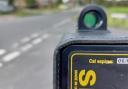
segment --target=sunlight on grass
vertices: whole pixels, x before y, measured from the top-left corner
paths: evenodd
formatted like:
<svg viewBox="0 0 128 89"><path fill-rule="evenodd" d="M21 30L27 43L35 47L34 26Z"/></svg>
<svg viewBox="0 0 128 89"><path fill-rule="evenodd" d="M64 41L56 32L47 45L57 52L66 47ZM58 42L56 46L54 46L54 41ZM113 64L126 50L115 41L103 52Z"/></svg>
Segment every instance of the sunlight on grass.
<svg viewBox="0 0 128 89"><path fill-rule="evenodd" d="M20 12L16 12L15 15L17 16L26 17L24 16L29 16L38 15L36 14L31 13L24 11L18 11Z"/></svg>
<svg viewBox="0 0 128 89"><path fill-rule="evenodd" d="M111 16L109 16L108 23L109 27L114 27L118 28L116 27L124 28L128 28L128 20L116 19L111 18Z"/></svg>
<svg viewBox="0 0 128 89"><path fill-rule="evenodd" d="M108 8L109 12L120 13L127 13L128 15L128 6L126 7L110 7Z"/></svg>
<svg viewBox="0 0 128 89"><path fill-rule="evenodd" d="M116 19L111 17L111 14L114 13L119 13L128 14L128 7L109 7L108 10L109 15L108 16L108 21L109 27L114 27L118 28L116 27L124 28L128 28L128 18L126 19Z"/></svg>

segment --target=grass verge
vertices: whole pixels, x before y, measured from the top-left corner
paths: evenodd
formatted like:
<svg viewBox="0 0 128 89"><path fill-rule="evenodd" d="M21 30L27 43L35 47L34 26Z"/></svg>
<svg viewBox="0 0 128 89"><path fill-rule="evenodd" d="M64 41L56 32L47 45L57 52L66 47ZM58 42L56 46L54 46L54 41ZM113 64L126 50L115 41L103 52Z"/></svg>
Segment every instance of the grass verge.
<svg viewBox="0 0 128 89"><path fill-rule="evenodd" d="M119 13L128 14L128 7L109 7L108 10L109 15L108 16L108 21L109 27L114 27L119 28L117 27L122 28L128 28L128 19L116 19L111 17L111 14L114 13Z"/></svg>

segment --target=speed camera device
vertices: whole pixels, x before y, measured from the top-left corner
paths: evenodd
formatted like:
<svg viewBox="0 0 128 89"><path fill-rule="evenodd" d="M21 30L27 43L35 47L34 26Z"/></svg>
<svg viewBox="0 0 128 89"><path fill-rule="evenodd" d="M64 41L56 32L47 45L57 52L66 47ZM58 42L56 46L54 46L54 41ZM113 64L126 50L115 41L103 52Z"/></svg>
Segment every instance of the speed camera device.
<svg viewBox="0 0 128 89"><path fill-rule="evenodd" d="M128 89L128 36L123 35L115 35L110 32L107 28L107 17L105 11L100 7L96 5L87 5L82 11L79 17L78 22L78 29L76 33L71 34L67 34L60 43L58 47L56 49L54 55L54 71L54 89Z"/></svg>

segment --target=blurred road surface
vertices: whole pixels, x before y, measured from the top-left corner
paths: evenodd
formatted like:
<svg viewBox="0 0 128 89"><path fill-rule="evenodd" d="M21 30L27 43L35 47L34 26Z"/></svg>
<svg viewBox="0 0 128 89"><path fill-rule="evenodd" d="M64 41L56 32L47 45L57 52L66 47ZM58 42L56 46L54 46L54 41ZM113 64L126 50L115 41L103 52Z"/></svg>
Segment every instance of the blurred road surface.
<svg viewBox="0 0 128 89"><path fill-rule="evenodd" d="M53 56L53 52L62 35L63 34L71 32L74 32L76 28L76 24L74 20L73 17L79 14L77 11L70 10L72 11L66 11L58 13L53 13L45 14L41 16L28 17L26 18L18 19L11 21L6 21L0 22L0 89L52 89L52 78ZM120 29L119 32L120 34Z"/></svg>
<svg viewBox="0 0 128 89"><path fill-rule="evenodd" d="M18 19L10 21L6 21L0 22L0 89L52 89L52 71L53 64L52 66L53 60L53 52L62 35L63 34L69 32L74 32L76 27L72 17L78 13L75 11L66 11L58 13L53 13L45 14L41 16L28 17L26 18Z"/></svg>

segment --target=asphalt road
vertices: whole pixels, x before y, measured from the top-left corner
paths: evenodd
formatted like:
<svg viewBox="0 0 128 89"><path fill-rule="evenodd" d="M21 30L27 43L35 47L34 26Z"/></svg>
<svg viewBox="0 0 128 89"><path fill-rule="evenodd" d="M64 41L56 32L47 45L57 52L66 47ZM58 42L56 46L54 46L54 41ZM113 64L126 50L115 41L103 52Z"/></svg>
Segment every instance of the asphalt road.
<svg viewBox="0 0 128 89"><path fill-rule="evenodd" d="M74 20L74 16L78 15L78 11L69 10L71 11L65 11L58 13L49 13L39 16L20 18L15 20L7 21L9 20L1 21L0 24L0 89L52 89L52 85L53 59L53 52L56 46L64 33L75 32L75 28L77 30L76 23ZM119 33L121 32L119 29Z"/></svg>
<svg viewBox="0 0 128 89"><path fill-rule="evenodd" d="M0 89L52 89L52 82L53 52L55 48L62 36L62 34L69 32L74 32L76 27L73 18L77 13L76 11L66 11L58 13L50 13L44 14L41 16L27 17L9 21L1 21L0 24Z"/></svg>

